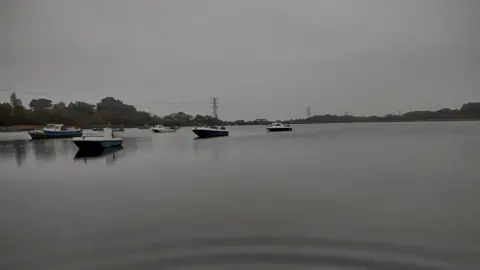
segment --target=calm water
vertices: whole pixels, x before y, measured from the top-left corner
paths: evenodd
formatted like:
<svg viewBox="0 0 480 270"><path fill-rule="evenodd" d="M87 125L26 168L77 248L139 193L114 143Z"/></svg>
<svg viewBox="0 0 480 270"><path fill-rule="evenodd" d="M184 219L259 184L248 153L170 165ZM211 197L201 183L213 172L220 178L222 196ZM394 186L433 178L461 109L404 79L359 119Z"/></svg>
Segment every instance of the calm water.
<svg viewBox="0 0 480 270"><path fill-rule="evenodd" d="M124 149L95 158L75 158L76 147L68 140L29 141L26 133L0 135L0 269L314 269L480 269L480 122L440 123L299 125L290 133L267 134L262 127L232 127L231 137L196 140L188 127L173 134L153 134L147 130L129 130L118 135L124 138Z"/></svg>

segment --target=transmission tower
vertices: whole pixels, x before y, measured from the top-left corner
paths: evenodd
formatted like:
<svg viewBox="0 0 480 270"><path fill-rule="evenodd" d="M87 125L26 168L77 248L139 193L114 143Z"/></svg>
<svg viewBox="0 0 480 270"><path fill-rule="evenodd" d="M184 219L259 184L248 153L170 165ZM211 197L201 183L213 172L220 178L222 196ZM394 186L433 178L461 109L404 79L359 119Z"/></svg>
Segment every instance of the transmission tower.
<svg viewBox="0 0 480 270"><path fill-rule="evenodd" d="M218 103L218 99L217 97L213 97L212 101L213 115L216 118L218 118L218 109L219 105Z"/></svg>

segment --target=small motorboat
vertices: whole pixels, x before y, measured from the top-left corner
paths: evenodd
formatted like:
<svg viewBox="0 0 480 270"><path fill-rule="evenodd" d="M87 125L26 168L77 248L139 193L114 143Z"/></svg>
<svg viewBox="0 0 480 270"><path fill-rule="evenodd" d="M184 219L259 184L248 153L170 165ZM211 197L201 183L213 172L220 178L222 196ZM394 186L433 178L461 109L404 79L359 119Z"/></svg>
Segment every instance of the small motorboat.
<svg viewBox="0 0 480 270"><path fill-rule="evenodd" d="M48 124L41 130L35 130L28 132L32 139L40 139L63 138L67 138L80 137L84 134L83 133L82 129L79 129L71 127L67 128L63 126L65 125L59 124Z"/></svg>
<svg viewBox="0 0 480 270"><path fill-rule="evenodd" d="M171 133L176 131L176 129L174 128L166 127L162 125L155 125L152 129L153 132L156 133Z"/></svg>
<svg viewBox="0 0 480 270"><path fill-rule="evenodd" d="M200 138L205 138L216 137L229 136L229 130L227 129L223 126L212 126L208 127L195 127L192 129L193 133L199 137Z"/></svg>
<svg viewBox="0 0 480 270"><path fill-rule="evenodd" d="M292 131L292 128L289 124L285 125L279 122L277 122L267 126L266 129L269 132L277 132L288 131Z"/></svg>
<svg viewBox="0 0 480 270"><path fill-rule="evenodd" d="M81 151L88 152L100 152L107 148L118 147L122 146L123 140L124 139L115 137L113 130L109 128L104 128L104 136L82 136L78 138L73 138L72 141Z"/></svg>

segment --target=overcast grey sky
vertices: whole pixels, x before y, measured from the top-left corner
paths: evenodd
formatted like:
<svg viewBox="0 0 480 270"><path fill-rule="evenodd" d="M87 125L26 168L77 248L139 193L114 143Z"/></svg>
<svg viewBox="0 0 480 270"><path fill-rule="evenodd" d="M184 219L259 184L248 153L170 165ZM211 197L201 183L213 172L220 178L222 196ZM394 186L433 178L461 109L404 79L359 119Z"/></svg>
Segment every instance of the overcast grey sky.
<svg viewBox="0 0 480 270"><path fill-rule="evenodd" d="M26 93L42 93L54 101L86 100L93 103L106 96L114 96L125 102L161 115L176 111L207 114L211 112L210 98L217 95L220 100L220 117L227 120L260 118L281 119L305 116L306 107L311 106L314 114L350 112L359 115L395 113L399 110L432 109L461 106L464 102L480 100L480 1L473 0L218 0L0 0L0 88L16 92L26 104L33 96ZM0 93L0 99L8 100L8 93ZM164 101L191 101L174 104Z"/></svg>

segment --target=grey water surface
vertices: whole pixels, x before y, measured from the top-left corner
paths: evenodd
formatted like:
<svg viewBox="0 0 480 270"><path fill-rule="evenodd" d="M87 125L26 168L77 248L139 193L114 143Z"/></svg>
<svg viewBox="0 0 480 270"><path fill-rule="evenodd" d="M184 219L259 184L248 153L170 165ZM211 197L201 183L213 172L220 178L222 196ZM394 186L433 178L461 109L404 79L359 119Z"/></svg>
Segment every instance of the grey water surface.
<svg viewBox="0 0 480 270"><path fill-rule="evenodd" d="M124 138L124 148L95 157L76 157L77 148L68 139L36 141L29 141L27 133L0 133L0 269L341 269L480 269L480 122L433 122L421 123L294 125L294 132L266 133L264 127L231 127L231 137L196 140L188 127L171 134L154 134L147 130L130 129L117 135Z"/></svg>

